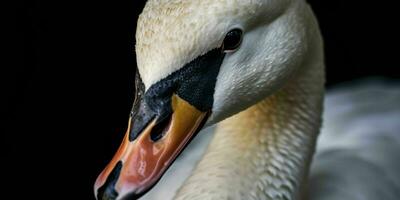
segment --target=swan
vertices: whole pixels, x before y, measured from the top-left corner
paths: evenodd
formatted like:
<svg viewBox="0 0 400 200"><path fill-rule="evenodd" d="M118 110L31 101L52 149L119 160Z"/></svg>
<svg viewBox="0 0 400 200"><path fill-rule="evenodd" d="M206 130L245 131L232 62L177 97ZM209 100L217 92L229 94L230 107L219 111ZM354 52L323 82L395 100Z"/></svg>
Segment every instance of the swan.
<svg viewBox="0 0 400 200"><path fill-rule="evenodd" d="M329 185L333 179L323 178L327 173L321 169L331 168L346 175L346 168L341 165L340 151L328 151L328 157L318 153L315 158L316 164L311 166L322 121L324 93L324 70L323 43L316 19L311 9L304 0L149 0L139 17L136 38L137 71L136 80L137 91L126 134L118 151L96 180L94 190L97 199L138 199L153 187L199 131L215 125L214 136L202 158L173 197L178 200L197 199L343 199L347 193ZM374 151L365 151L355 148L366 162L380 161L393 168L386 174L381 171L355 164L350 167L363 169L368 173L378 171L383 173L368 177L378 177L383 179L367 179L360 174L360 180L381 183L378 188L373 184L375 190L362 190L366 195L349 199L364 199L376 197L387 199L397 199L400 188L397 155L393 153L399 146L398 136L392 135L392 150L385 151L383 142L376 148L392 159L371 155ZM331 149L340 146L346 149L346 143L357 143L362 147L360 136L330 145ZM323 191L331 191L332 197L322 197ZM320 143L330 144L329 137ZM352 157L344 157L351 161L358 162ZM313 171L322 175L313 177ZM371 191L381 192L374 195Z"/></svg>

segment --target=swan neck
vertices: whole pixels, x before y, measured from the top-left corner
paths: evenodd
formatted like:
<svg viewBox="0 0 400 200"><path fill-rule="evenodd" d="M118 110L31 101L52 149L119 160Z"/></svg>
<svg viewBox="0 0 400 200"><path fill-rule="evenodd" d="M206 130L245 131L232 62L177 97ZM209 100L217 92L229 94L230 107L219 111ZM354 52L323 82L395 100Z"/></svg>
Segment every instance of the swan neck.
<svg viewBox="0 0 400 200"><path fill-rule="evenodd" d="M301 191L308 173L308 168L314 151L316 139L320 128L323 96L323 67L310 63L312 65L302 69L291 82L284 86L275 94L266 98L257 104L238 114L221 122L217 127L214 138L203 158L198 164L192 175L188 179L178 193L176 199L280 199L300 199Z"/></svg>
<svg viewBox="0 0 400 200"><path fill-rule="evenodd" d="M282 199L289 200L301 199L302 191L309 169L321 123L322 107L325 78L323 60L322 41L315 18L311 15L310 20L312 24L308 30L310 39L308 45L308 53L297 69L288 80L278 91L245 110L225 120L218 124L214 137L202 159L177 193L174 199L183 200L225 199L236 200L246 199L251 200L261 199L270 200Z"/></svg>

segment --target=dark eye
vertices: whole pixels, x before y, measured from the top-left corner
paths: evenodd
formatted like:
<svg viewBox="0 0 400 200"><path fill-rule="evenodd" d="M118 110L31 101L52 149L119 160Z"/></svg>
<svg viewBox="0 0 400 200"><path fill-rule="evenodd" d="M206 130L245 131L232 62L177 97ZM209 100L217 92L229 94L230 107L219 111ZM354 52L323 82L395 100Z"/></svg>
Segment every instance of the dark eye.
<svg viewBox="0 0 400 200"><path fill-rule="evenodd" d="M240 46L242 39L242 30L238 29L234 29L230 31L229 31L225 37L224 41L223 42L223 50L226 52L230 52L235 50Z"/></svg>

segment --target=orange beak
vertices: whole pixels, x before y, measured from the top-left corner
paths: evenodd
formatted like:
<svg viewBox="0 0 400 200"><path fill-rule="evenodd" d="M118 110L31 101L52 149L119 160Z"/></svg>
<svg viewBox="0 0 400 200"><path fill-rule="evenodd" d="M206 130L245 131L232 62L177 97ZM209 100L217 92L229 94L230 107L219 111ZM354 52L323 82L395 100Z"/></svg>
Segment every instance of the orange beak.
<svg viewBox="0 0 400 200"><path fill-rule="evenodd" d="M155 129L159 130L156 124L157 118L151 120L135 140L129 142L130 124L128 130L117 152L111 161L98 177L95 184L95 194L98 199L137 199L154 186L180 153L201 128L207 118L207 112L202 112L197 109L186 101L174 94L172 97L172 114L167 122L161 131L161 138L156 141L150 136Z"/></svg>

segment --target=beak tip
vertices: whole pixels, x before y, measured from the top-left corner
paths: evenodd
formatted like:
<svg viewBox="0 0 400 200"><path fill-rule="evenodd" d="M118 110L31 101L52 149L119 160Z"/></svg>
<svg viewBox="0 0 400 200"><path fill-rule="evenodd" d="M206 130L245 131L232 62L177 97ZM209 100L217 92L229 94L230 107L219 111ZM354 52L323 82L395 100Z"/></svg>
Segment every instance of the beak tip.
<svg viewBox="0 0 400 200"><path fill-rule="evenodd" d="M123 195L122 195L116 199L120 200L135 200L139 199L142 195L143 194L130 193L129 194Z"/></svg>
<svg viewBox="0 0 400 200"><path fill-rule="evenodd" d="M97 180L94 187L95 198L98 200L112 200L117 199L118 195L118 193L115 189L115 185L119 177L122 166L122 162L118 162L111 172L108 176L106 181L102 184L101 183L102 181Z"/></svg>
<svg viewBox="0 0 400 200"><path fill-rule="evenodd" d="M118 196L119 198L118 192L116 192L114 188L109 186L104 186L104 189L101 188L95 192L95 196L96 200L114 200L119 199Z"/></svg>

